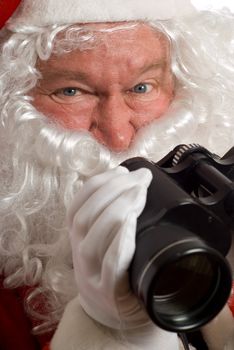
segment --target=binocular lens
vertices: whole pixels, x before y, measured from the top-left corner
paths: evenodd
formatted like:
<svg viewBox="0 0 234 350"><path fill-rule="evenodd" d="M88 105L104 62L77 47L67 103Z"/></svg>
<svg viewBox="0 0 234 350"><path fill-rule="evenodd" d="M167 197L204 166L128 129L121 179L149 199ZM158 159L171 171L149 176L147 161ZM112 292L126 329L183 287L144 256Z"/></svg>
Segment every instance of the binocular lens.
<svg viewBox="0 0 234 350"><path fill-rule="evenodd" d="M176 262L165 267L158 276L156 285L153 292L154 303L158 313L163 313L165 317L172 317L170 316L181 318L183 315L195 310L205 303L214 289L217 282L217 272L215 267L211 263L205 255L199 254L193 254L195 255L186 256Z"/></svg>
<svg viewBox="0 0 234 350"><path fill-rule="evenodd" d="M145 246L147 246L149 250L138 250L133 263L131 273L133 290L143 302L149 315L155 324L164 329L175 332L182 332L191 331L199 328L207 323L215 317L224 306L228 298L232 282L229 265L219 252L212 248L207 246L205 242L197 238L179 238L179 233L185 235L186 231L181 228L178 232L175 225L173 231L169 225L157 226L144 231L144 235L140 237L142 245L144 239ZM156 249L154 254L150 253L150 259L147 260L147 254L152 247L158 247L162 241L166 242L160 249ZM168 239L172 237L174 233L173 243L168 243ZM151 242L154 240L155 245L147 245L146 242ZM156 231L160 230L161 235Z"/></svg>
<svg viewBox="0 0 234 350"><path fill-rule="evenodd" d="M205 318L211 305L215 304L216 299L218 294L221 282L221 272L215 260L210 259L210 256L200 252L185 256L174 262L163 267L159 272L151 290L153 314L167 327L169 323L171 329L186 329L195 328L198 321L197 327L202 325L198 323Z"/></svg>

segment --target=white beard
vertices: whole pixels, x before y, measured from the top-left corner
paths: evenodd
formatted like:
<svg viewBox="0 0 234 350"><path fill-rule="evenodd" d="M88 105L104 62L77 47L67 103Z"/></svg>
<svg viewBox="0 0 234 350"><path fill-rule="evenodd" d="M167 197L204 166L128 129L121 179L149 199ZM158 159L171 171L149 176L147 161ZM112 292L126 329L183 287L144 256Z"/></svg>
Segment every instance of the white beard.
<svg viewBox="0 0 234 350"><path fill-rule="evenodd" d="M88 132L71 132L49 123L48 119L40 114L27 102L20 102L21 107L21 123L15 123L12 117L13 109L8 113L12 115L6 128L1 130L1 149L5 151L1 155L1 186L2 190L1 215L0 251L2 271L6 275L5 286L14 287L24 284L31 285L39 284L41 289L37 288L27 300L27 307L30 315L41 317L41 325L34 331L41 332L53 326L60 318L64 308L68 301L77 294L77 287L74 281L70 248L65 221L66 210L73 196L87 178L119 164L123 161L134 156L142 156L154 161L158 161L174 147L182 143L199 143L221 155L231 147L232 137L227 141L228 129L223 125L222 129L213 127L215 122L197 118L189 108L188 96L179 99L175 99L166 115L140 130L128 151L119 154L111 152L92 138ZM48 314L44 315L33 308L33 300L41 293L46 294L48 298ZM216 132L225 135L225 142L217 143ZM20 108L15 104L15 111L19 112ZM15 140L12 144L9 140Z"/></svg>

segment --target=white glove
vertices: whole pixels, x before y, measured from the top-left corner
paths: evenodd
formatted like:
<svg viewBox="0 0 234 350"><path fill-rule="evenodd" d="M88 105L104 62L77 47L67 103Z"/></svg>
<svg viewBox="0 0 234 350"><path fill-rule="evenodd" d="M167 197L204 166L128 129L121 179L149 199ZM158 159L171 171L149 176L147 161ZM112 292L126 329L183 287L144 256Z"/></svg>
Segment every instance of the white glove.
<svg viewBox="0 0 234 350"><path fill-rule="evenodd" d="M75 274L78 285L81 305L92 318L105 325L115 329L130 328L149 322L148 318L137 300L130 290L127 271L135 250L135 244L136 222L145 205L147 190L152 178L150 171L146 169L140 169L131 173L122 166L115 169L94 177L87 181L76 197L68 213L68 219L71 241Z"/></svg>
<svg viewBox="0 0 234 350"><path fill-rule="evenodd" d="M128 269L134 254L135 246L136 222L145 205L147 190L152 178L151 172L147 169L141 169L131 172L122 166L96 176L88 180L77 194L68 213L68 220L73 257L74 270L79 292L79 300L82 307L89 316L103 325L123 331L127 330L129 342L144 345L144 349L163 349L174 350L178 349L176 334L165 332L154 325L137 299L133 294L129 286L128 275ZM143 333L147 335L144 342ZM150 347L145 347L147 341Z"/></svg>

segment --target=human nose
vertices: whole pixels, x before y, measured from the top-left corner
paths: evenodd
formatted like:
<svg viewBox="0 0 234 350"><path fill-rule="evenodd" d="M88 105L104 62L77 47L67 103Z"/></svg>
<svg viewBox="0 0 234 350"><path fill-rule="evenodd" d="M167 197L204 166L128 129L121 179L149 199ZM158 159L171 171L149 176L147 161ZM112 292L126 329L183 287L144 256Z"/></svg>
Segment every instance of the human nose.
<svg viewBox="0 0 234 350"><path fill-rule="evenodd" d="M98 141L106 146L113 151L120 152L128 149L133 138L135 133L134 125L131 123L133 115L132 109L127 105L122 96L110 96L104 98L100 102L94 117L94 121L92 129L92 133Z"/></svg>

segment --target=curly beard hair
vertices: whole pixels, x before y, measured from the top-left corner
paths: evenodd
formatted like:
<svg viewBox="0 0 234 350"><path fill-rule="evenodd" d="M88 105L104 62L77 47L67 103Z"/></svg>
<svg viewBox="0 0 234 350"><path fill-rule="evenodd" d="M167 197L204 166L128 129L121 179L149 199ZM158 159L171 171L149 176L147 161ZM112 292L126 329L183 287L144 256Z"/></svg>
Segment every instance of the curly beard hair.
<svg viewBox="0 0 234 350"><path fill-rule="evenodd" d="M228 14L224 17L220 17L216 14L205 13L186 22L172 21L149 23L152 27L163 32L171 41L171 52L172 68L176 78L177 90L175 98L166 114L140 130L129 150L119 154L111 152L92 138L88 132L74 132L66 130L52 123L32 106L31 99L27 94L36 84L40 76L35 67L38 56L45 60L49 58L52 51L62 55L77 47L82 50L89 49L98 44L95 40L95 30L80 26L55 26L46 28L26 27L18 28L5 42L2 48L0 67L0 103L1 113L0 146L2 151L0 157L1 212L0 253L1 272L5 277L4 285L9 288L14 288L22 285L33 286L33 291L29 293L25 302L26 309L30 316L39 320L34 330L35 333L43 333L53 328L60 319L65 306L79 291L74 279L71 254L66 225L66 210L73 196L87 178L119 164L124 160L133 156L142 156L156 162L177 144L196 142L221 155L233 145L233 96L229 91L234 91L233 62L229 61L232 37L227 34L227 24L231 34L234 30L233 18ZM132 29L137 23L113 27L113 30ZM45 303L42 311L38 306L38 299L43 299ZM58 39L58 33L65 33ZM216 33L219 33L218 47Z"/></svg>

